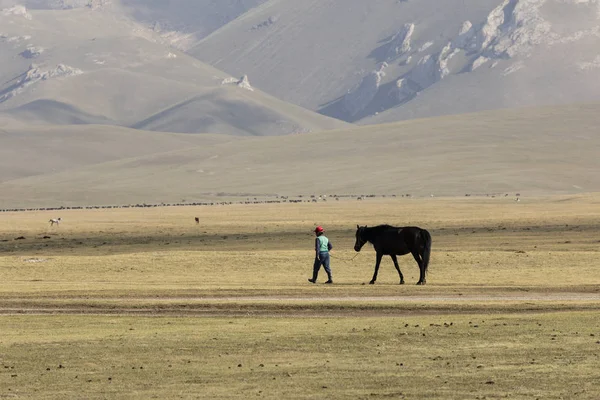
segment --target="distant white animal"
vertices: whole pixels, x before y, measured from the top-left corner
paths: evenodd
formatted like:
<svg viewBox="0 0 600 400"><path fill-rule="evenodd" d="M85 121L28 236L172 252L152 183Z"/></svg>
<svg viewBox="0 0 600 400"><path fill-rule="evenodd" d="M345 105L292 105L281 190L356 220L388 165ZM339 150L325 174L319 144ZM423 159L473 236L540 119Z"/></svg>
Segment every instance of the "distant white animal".
<svg viewBox="0 0 600 400"><path fill-rule="evenodd" d="M61 218L60 217L56 219L50 219L49 222L52 227L55 223L58 227L60 222L61 222Z"/></svg>

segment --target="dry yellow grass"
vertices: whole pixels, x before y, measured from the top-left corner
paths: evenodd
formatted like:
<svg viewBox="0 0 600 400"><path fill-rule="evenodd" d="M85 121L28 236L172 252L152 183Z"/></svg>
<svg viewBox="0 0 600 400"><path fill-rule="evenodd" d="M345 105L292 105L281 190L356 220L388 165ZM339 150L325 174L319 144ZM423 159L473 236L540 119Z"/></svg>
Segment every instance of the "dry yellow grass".
<svg viewBox="0 0 600 400"><path fill-rule="evenodd" d="M597 371L600 333L600 273L597 260L600 236L600 195L528 198L518 203L506 198L388 199L301 204L167 208L0 214L0 277L0 326L0 396L32 398L248 398L484 398L599 398L600 375ZM409 256L398 259L408 284L401 287L391 261L385 259L376 285L365 285L373 273L374 251L367 248L352 261L355 224L421 225L433 233L433 251L428 285L417 288L418 268ZM313 225L324 224L335 247L333 260L334 286L307 284L312 265ZM61 227L48 228L48 218L63 217Z"/></svg>
<svg viewBox="0 0 600 400"><path fill-rule="evenodd" d="M569 398L596 399L600 393L598 363L600 324L595 312L513 315L487 315L397 316L385 318L164 318L85 316L2 317L3 326L0 380L0 394L4 397L40 399L71 398L103 399L196 398L219 399L241 398L296 399L322 398L339 399L395 398L472 399L480 398L552 399Z"/></svg>
<svg viewBox="0 0 600 400"><path fill-rule="evenodd" d="M518 204L507 198L411 199L345 201L314 204L293 204L136 209L18 213L2 214L0 227L0 249L4 255L0 291L75 290L85 284L85 290L144 290L145 286L155 289L212 291L226 288L243 290L302 289L312 261L313 226L323 224L335 246L332 262L338 285L354 286L369 280L374 262L374 252L368 247L352 261L355 254L352 249L356 224L390 223L401 226L415 224L429 229L434 239L429 282L437 287L466 286L537 286L562 287L600 284L595 262L599 246L598 229L600 225L599 195L526 199ZM400 258L401 267L411 280L416 280L418 270L414 261L408 256ZM386 259L378 283L397 283L397 275ZM48 219L59 215L64 219L60 227L49 227ZM201 225L194 224L194 216L200 217ZM365 288L345 288L349 290L365 290ZM23 235L25 240L13 240Z"/></svg>

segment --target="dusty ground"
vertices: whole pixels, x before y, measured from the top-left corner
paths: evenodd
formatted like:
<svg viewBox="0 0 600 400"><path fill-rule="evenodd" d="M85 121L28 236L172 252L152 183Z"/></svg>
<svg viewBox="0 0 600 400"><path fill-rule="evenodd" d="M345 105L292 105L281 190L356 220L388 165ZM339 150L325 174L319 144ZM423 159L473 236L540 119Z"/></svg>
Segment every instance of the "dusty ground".
<svg viewBox="0 0 600 400"><path fill-rule="evenodd" d="M600 196L586 196L525 199L518 203L505 198L415 199L344 201L334 203L150 209L20 213L0 214L0 397L45 399L85 397L90 399L205 398L406 398L465 399L500 398L547 399L599 397L600 277L598 262L600 231ZM399 259L407 284L401 286L390 259L384 260L376 285L367 285L373 271L374 251L367 247L357 256L352 249L356 224L420 225L432 232L433 250L427 286L416 286L418 267L408 256ZM335 285L308 284L311 270L314 225L323 224L336 249L331 253ZM63 217L61 227L48 227L48 218Z"/></svg>
<svg viewBox="0 0 600 400"><path fill-rule="evenodd" d="M46 221L59 215L42 212L3 214L0 227L0 312L79 313L207 314L216 315L246 311L281 314L296 310L342 312L390 313L401 308L405 311L466 311L489 307L496 310L534 303L534 309L572 309L574 304L600 303L600 274L597 269L597 257L600 246L600 196L577 196L524 199L518 203L509 198L386 199L321 203L112 210L62 211L63 225L51 228ZM421 225L433 235L433 251L427 287L414 287L418 271L411 257L400 257L400 263L408 284L401 286L389 259L384 259L376 286L366 285L372 274L375 253L367 246L359 255L352 251L356 223L364 224ZM311 270L313 236L311 231L316 224L323 224L335 247L332 253L332 265L336 283L331 287L306 283ZM194 216L201 218L201 225L194 222Z"/></svg>

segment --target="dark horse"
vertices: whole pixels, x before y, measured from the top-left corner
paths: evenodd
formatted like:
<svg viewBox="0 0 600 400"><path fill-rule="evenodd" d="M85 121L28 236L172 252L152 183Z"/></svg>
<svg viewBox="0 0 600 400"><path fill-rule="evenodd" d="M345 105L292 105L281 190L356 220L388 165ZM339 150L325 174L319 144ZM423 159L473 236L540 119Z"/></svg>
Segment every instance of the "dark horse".
<svg viewBox="0 0 600 400"><path fill-rule="evenodd" d="M392 259L400 277L400 284L404 284L404 277L400 270L396 256L411 253L419 265L420 273L420 278L416 285L424 285L426 282L426 274L429 262L432 241L431 236L427 230L416 227L395 227L388 225L381 225L369 228L367 226L361 227L357 225L356 240L354 248L357 253L368 241L373 245L376 252L376 262L374 274L372 279L369 283L374 284L377 278L381 260L384 255L389 255Z"/></svg>

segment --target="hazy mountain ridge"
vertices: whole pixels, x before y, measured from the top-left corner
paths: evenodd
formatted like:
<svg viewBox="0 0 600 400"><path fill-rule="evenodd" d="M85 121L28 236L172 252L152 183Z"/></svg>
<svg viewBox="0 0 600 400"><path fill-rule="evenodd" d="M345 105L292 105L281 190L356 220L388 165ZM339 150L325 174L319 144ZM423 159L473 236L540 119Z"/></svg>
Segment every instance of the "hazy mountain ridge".
<svg viewBox="0 0 600 400"><path fill-rule="evenodd" d="M376 0L225 0L171 1L105 0L0 0L0 188L2 205L117 204L135 202L169 202L227 193L289 194L318 192L438 195L516 191L527 193L568 193L600 190L597 138L600 60L598 53L600 0L569 0ZM210 10L223 18L198 17L200 10ZM522 108L529 105L568 104L555 107ZM378 125L358 128L344 121ZM171 133L212 133L229 135L180 135ZM281 136L242 138L235 136ZM328 172L314 177L317 170Z"/></svg>
<svg viewBox="0 0 600 400"><path fill-rule="evenodd" d="M442 3L435 0L380 0L373 2L358 0L184 0L180 1L102 0L0 0L0 54L3 74L15 87L0 86L0 101L24 91L31 84L61 76L68 70L79 74L103 67L146 73L149 68L156 79L181 81L191 86L200 82L182 79L199 64L184 53L228 72L202 70L195 75L210 74L214 80L201 79L203 88L192 88L197 92L206 87L214 88L226 78L248 76L252 86L282 100L342 120L366 124L501 108L600 100L600 61L596 50L600 42L600 2L595 0L449 0ZM163 98L165 91L159 89L153 94L158 103L157 112L192 98L194 94L184 93L176 99ZM151 110L139 113L139 118L128 127L153 118ZM72 35L86 40L77 44L66 38ZM27 80L14 82L14 76L26 75ZM266 134L290 133L276 128ZM74 48L88 48L85 53L77 54ZM184 132L194 131L193 126L185 126ZM116 119L114 124L125 125L124 121ZM169 129L169 123L163 123L161 129ZM11 108L10 104L0 106L4 110Z"/></svg>
<svg viewBox="0 0 600 400"><path fill-rule="evenodd" d="M403 119L501 108L600 100L597 48L600 43L600 3L595 0L547 0L411 1L382 0L375 2L331 0L298 2L283 0L267 3L216 31L190 50L191 54L231 73L246 72L258 87L282 99L344 120L362 123L390 122ZM275 22L259 30L252 29L275 17ZM443 101L438 100L442 91Z"/></svg>
<svg viewBox="0 0 600 400"><path fill-rule="evenodd" d="M521 193L525 198L539 194L576 193L600 191L599 159L600 139L594 130L600 123L600 105L591 104L574 106L492 111L483 113L434 118L300 135L242 138L218 142L223 135L213 135L213 142L182 147L178 150L129 157L94 165L84 165L59 172L0 182L0 207L23 206L43 206L178 202L185 198L188 202L232 198L238 193L238 200L246 193L293 196L315 194L410 194L414 196L463 196L467 194ZM203 140L212 136L190 135Z"/></svg>
<svg viewBox="0 0 600 400"><path fill-rule="evenodd" d="M36 124L106 124L130 127L144 126L145 128L186 133L222 133L240 135L277 135L344 127L346 124L282 102L254 89L249 94L245 88L251 87L247 79L236 88L224 84L231 76L205 64L173 48L163 36L149 27L133 21L125 12L121 3L105 1L27 1L33 8L5 1L0 13L0 112L14 119L25 118L24 122ZM178 109L176 118L171 115L168 121L159 121L165 110L197 98L208 99L212 97L228 101L205 102L209 107ZM152 126L143 123L149 120L155 121Z"/></svg>

